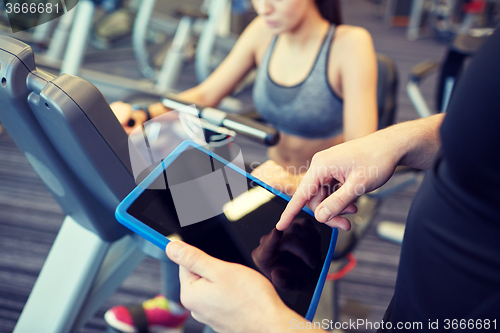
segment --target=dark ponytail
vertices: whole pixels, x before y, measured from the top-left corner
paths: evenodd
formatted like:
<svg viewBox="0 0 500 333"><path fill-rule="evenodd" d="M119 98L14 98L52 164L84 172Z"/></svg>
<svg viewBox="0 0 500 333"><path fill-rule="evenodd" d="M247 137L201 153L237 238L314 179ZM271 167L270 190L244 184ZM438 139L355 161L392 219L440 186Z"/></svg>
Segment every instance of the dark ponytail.
<svg viewBox="0 0 500 333"><path fill-rule="evenodd" d="M342 15L341 11L340 0L315 0L320 13L323 17L331 23L338 25L342 24Z"/></svg>

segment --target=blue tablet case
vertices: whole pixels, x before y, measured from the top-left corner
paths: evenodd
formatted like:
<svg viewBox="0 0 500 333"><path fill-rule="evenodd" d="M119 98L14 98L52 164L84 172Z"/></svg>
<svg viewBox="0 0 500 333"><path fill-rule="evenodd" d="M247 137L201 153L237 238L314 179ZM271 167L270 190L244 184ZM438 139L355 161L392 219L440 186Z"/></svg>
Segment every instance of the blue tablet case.
<svg viewBox="0 0 500 333"><path fill-rule="evenodd" d="M289 201L290 197L261 181L245 171L207 149L191 141L184 141L145 178L118 206L115 213L116 219L125 226L163 250L165 250L169 241L166 237L129 214L127 211L134 202L164 171L181 153L190 148L196 148L211 156L227 166L253 181L277 196ZM334 250L338 234L338 230L333 228L329 249L308 310L305 319L312 320L314 316L327 275ZM304 207L303 210L314 218L314 213L309 207Z"/></svg>

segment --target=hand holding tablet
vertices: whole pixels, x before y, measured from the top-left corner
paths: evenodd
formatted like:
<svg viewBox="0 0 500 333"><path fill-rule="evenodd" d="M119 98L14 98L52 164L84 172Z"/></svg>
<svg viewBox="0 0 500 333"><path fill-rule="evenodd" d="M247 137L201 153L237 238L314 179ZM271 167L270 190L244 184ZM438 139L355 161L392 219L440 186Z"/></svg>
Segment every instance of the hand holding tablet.
<svg viewBox="0 0 500 333"><path fill-rule="evenodd" d="M289 309L280 298L270 281L256 271L244 266L219 260L210 256L198 249L183 242L173 241L167 247L167 254L175 262L180 265L181 299L184 306L190 310L193 318L209 326L218 332L232 332L259 333L268 331L277 332L288 327L290 323L290 318L298 319L301 317Z"/></svg>
<svg viewBox="0 0 500 333"><path fill-rule="evenodd" d="M336 241L337 230L315 221L312 212L306 208L299 212L296 226L279 235L274 235L275 225L290 199L286 196L211 152L191 142L184 142L157 167L117 208L116 217L121 223L164 250L169 241L167 236L178 235L185 242L218 259L247 266L267 276L274 285L278 294L286 305L308 319L312 319L320 296Z"/></svg>

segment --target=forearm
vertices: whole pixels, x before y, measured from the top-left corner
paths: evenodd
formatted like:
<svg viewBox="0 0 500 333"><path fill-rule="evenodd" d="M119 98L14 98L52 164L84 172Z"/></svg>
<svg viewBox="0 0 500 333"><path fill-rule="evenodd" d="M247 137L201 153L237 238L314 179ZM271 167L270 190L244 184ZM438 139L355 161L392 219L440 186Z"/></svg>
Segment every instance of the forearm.
<svg viewBox="0 0 500 333"><path fill-rule="evenodd" d="M347 106L351 106L349 110L345 106L344 115L344 131L343 135L344 141L354 140L376 132L378 127L378 118L376 102L376 95L372 99L367 92L367 95L362 102L356 101L358 103L346 103ZM360 123L359 119L364 119Z"/></svg>
<svg viewBox="0 0 500 333"><path fill-rule="evenodd" d="M206 83L204 82L197 86L184 91L178 94L177 97L182 100L188 103L197 104L209 107L213 107L217 106L220 101L216 101L208 97L209 94L205 91L204 87Z"/></svg>
<svg viewBox="0 0 500 333"><path fill-rule="evenodd" d="M188 103L195 104L199 104L205 106L209 106L213 107L213 102L206 99L204 94L200 88L200 85L197 86L177 94L177 98ZM158 102L150 105L148 110L152 118L156 117L165 113L171 111L171 110L165 107L162 102Z"/></svg>
<svg viewBox="0 0 500 333"><path fill-rule="evenodd" d="M441 142L439 134L440 127L445 115L440 114L429 117L402 123L392 126L379 132L384 135L387 142L391 143L392 147L395 151L400 165L422 169L426 169L430 168L434 158L441 146Z"/></svg>

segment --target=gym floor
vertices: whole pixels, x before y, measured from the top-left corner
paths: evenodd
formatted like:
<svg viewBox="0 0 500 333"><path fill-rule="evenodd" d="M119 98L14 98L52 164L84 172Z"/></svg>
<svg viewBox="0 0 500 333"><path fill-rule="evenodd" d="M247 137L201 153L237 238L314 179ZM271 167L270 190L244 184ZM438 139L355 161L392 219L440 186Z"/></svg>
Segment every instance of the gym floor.
<svg viewBox="0 0 500 333"><path fill-rule="evenodd" d="M19 152L7 133L3 132L0 136L0 321L0 332L12 332L62 222L64 215L23 155ZM342 309L340 321L363 318L373 322L380 321L393 293L400 251L400 246L380 239L376 233L376 227L379 222L387 220L404 223L412 199L417 189L417 185L413 185L383 200L379 210L367 232L354 252L358 262L357 267L339 282L338 289ZM397 115L397 122L418 118L404 90L410 68L425 59L440 60L447 46L429 37L413 42L406 41L404 28L392 28L383 23L382 19L374 14L372 3L366 0L348 0L343 3L344 19L346 23L365 27L372 34L377 52L385 54L395 60L399 70L400 86ZM160 289L159 266L155 260L147 258L102 307L95 316L80 332L106 332L106 327L103 317L104 311L117 304L140 302L157 294ZM179 91L196 84L192 66L187 66L179 81ZM424 97L433 107L434 101L435 77L431 77L421 86ZM200 332L201 326L191 319L186 328L187 333ZM92 67L105 71L109 68L108 63L93 63ZM127 74L132 76L139 73L129 69L135 65L129 61ZM241 99L246 102L251 100L247 90ZM105 96L111 101L113 97L104 91ZM265 151L255 148L253 152Z"/></svg>

